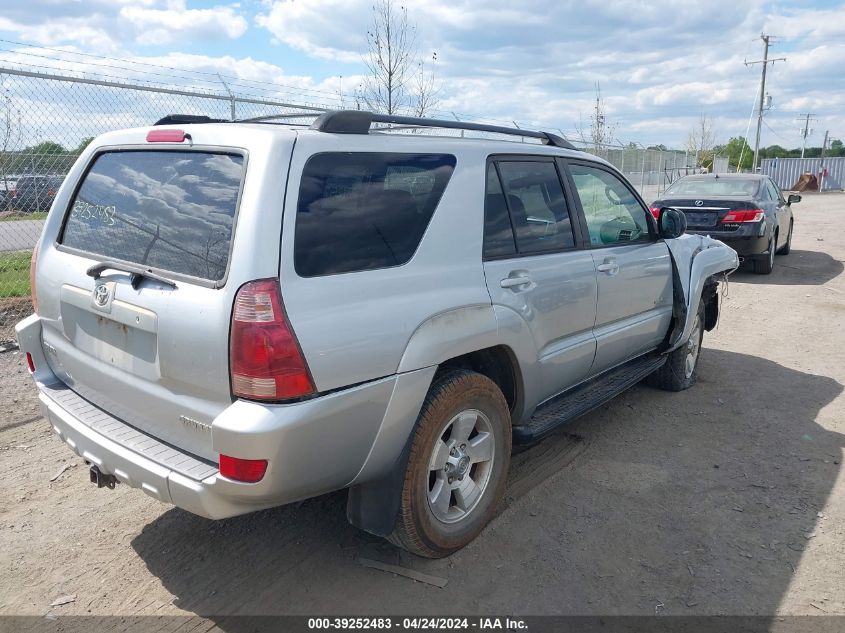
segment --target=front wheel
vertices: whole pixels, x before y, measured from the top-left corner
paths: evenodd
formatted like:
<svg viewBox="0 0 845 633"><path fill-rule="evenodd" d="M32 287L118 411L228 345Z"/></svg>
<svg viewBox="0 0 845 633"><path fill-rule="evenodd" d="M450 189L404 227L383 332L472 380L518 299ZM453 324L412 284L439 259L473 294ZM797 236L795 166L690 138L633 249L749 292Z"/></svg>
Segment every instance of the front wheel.
<svg viewBox="0 0 845 633"><path fill-rule="evenodd" d="M497 503L504 494L511 450L511 426L509 409L501 391L493 380L472 371L458 370L440 376L432 386L422 408L414 434L402 492L399 518L389 541L413 553L430 558L447 556L463 547L477 536L494 515Z"/></svg>
<svg viewBox="0 0 845 633"><path fill-rule="evenodd" d="M687 389L695 383L697 366L703 339L705 316L704 304L700 302L693 324L690 336L686 344L669 353L666 363L645 379L647 385L669 391L679 391Z"/></svg>

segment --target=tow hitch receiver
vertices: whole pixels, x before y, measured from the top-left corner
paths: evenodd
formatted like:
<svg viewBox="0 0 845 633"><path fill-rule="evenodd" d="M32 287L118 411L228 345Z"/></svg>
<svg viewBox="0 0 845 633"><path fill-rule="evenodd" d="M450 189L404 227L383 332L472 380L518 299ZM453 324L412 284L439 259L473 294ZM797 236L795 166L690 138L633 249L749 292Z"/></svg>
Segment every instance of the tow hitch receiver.
<svg viewBox="0 0 845 633"><path fill-rule="evenodd" d="M98 488L106 487L113 490L118 482L115 476L110 474L102 473L96 465L92 465L90 468L90 482L96 484Z"/></svg>

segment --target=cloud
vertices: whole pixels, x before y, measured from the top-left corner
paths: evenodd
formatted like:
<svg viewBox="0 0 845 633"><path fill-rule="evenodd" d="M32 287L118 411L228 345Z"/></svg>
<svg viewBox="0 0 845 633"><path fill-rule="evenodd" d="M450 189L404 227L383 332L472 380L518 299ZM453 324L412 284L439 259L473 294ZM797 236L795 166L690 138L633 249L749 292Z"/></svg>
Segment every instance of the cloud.
<svg viewBox="0 0 845 633"><path fill-rule="evenodd" d="M52 46L72 44L79 45L90 52L116 54L132 44L158 46L177 42L185 38L210 40L238 38L246 32L249 23L241 14L240 4L231 4L199 9L188 8L184 0L89 0L85 2L57 2L53 0L33 0L17 3L2 12L0 16L0 31L13 32L17 38L45 46Z"/></svg>
<svg viewBox="0 0 845 633"><path fill-rule="evenodd" d="M443 84L438 115L466 117L563 131L571 136L579 120L586 120L594 104L596 83L600 84L611 120L617 123L618 140L679 145L702 112L713 118L720 140L744 133L759 84L760 66L745 66L743 61L761 58L760 30L783 36L774 41L771 55L789 58L770 67L767 87L775 107L765 115L764 142L800 143L794 118L808 108L821 119L817 127L826 126L845 137L845 73L845 5L809 8L806 2L771 0L655 0L646 4L638 0L405 0L411 18L416 24L415 38L421 57L437 51L436 75ZM194 74L151 69L153 79L222 89L216 74L238 77L234 91L291 102L339 106L340 74L346 95L355 89L365 72L366 33L372 22L372 0L264 0L241 5L225 0L206 2L202 9L184 0L88 0L84 2L34 1L14 4L0 16L0 30L32 42L154 63L169 67L207 73L205 84ZM185 52L202 52L203 41L238 39L237 54L215 56ZM138 56L141 46L161 46L172 51L155 57ZM143 72L92 70L136 80ZM66 58L62 68L90 68L78 59ZM265 50L268 41L279 45Z"/></svg>
<svg viewBox="0 0 845 633"><path fill-rule="evenodd" d="M125 20L138 26L139 31L135 41L140 44L160 45L171 43L187 36L193 39L209 37L218 37L231 39L238 38L246 32L248 24L245 18L237 13L238 6L221 6L205 9L188 9L184 2L172 2L167 9L148 8L134 5L123 6L120 10L120 17Z"/></svg>

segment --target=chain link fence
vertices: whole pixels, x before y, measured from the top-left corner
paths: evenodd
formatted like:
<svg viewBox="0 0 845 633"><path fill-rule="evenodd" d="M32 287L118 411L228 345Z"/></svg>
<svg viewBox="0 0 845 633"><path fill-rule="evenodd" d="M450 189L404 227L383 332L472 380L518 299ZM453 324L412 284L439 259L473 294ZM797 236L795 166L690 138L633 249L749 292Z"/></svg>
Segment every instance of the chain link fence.
<svg viewBox="0 0 845 633"><path fill-rule="evenodd" d="M253 94L235 94L221 81L221 90L122 82L109 79L64 75L10 66L0 68L0 342L14 338L14 324L31 312L29 269L32 252L53 199L65 176L81 152L95 136L111 130L148 125L169 114L198 114L227 120L272 116L288 122L310 123L315 115L339 106L311 103L304 96L299 104L279 101ZM694 159L683 152L650 150L638 146L597 148L582 145L582 149L600 156L621 170L649 203L671 181L694 170L691 163Z"/></svg>

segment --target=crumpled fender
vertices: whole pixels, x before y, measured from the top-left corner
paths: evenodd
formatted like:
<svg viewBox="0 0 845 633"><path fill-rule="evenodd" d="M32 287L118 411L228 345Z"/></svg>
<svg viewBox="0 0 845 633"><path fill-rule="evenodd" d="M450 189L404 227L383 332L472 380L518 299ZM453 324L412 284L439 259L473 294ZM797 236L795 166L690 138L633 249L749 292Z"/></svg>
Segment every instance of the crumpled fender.
<svg viewBox="0 0 845 633"><path fill-rule="evenodd" d="M698 305L705 284L711 276L721 273L730 274L739 267L739 260L736 251L725 244L708 236L685 234L678 238L666 240L673 264L674 306L674 328L669 337L666 354L686 343L690 335Z"/></svg>

